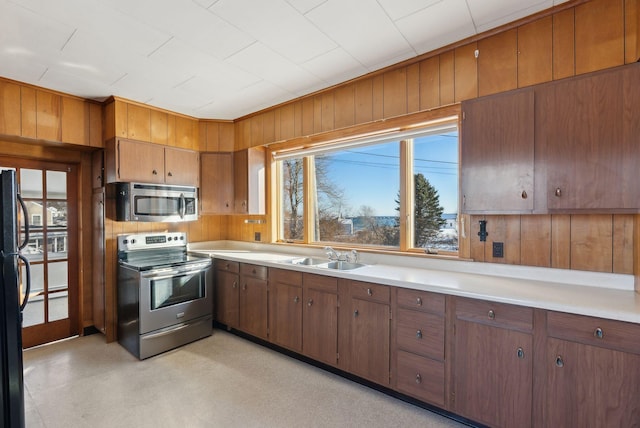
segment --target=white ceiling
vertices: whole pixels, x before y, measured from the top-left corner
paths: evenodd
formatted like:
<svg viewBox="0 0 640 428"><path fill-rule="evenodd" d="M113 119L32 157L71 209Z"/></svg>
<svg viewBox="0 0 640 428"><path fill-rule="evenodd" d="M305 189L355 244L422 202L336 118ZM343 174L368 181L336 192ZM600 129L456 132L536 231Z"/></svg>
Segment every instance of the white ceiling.
<svg viewBox="0 0 640 428"><path fill-rule="evenodd" d="M299 97L435 49L558 4L567 0L0 0L0 76L91 99L102 100L113 95L199 118L232 119Z"/></svg>

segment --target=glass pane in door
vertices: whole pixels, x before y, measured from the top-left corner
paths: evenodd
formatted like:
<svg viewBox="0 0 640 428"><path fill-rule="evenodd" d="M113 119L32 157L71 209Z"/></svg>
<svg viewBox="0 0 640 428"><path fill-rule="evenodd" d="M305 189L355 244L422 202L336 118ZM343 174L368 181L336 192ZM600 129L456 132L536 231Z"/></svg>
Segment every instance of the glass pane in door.
<svg viewBox="0 0 640 428"><path fill-rule="evenodd" d="M44 287L44 264L31 264L31 286L29 292L29 300L23 312L23 327L26 327L44 323L45 319L44 312L45 305L44 302L45 298ZM26 292L26 269L23 264L21 267L21 291L20 295L23 296Z"/></svg>
<svg viewBox="0 0 640 428"><path fill-rule="evenodd" d="M66 261L63 262L48 263L48 319L51 321L68 318L68 280L68 265Z"/></svg>

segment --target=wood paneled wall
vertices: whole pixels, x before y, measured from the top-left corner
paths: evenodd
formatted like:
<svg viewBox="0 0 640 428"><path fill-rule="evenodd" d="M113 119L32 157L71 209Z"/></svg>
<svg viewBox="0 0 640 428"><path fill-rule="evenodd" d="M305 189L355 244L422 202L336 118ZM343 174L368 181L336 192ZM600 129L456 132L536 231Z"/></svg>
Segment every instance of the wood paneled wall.
<svg viewBox="0 0 640 428"><path fill-rule="evenodd" d="M259 145L310 137L378 122L444 106L465 100L635 62L640 58L638 38L640 15L638 0L592 0L588 1L574 1L451 46L321 92L283 104L236 121L236 150ZM479 261L621 273L633 273L634 216L623 215L549 215L515 216L486 216L490 235L486 243L479 242L477 234L479 216L465 216L468 232L460 243L460 255ZM253 241L252 225L233 219L234 227L229 229L228 239ZM505 258L493 259L491 250L493 241L505 243Z"/></svg>

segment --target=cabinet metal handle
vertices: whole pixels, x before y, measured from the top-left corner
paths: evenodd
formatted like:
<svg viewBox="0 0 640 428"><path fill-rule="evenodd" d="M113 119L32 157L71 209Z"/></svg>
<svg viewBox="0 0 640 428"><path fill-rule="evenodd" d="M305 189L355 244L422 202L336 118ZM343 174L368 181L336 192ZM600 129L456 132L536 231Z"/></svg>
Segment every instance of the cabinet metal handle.
<svg viewBox="0 0 640 428"><path fill-rule="evenodd" d="M244 286L242 287L243 291L246 291L247 289L247 284L246 283L242 285Z"/></svg>
<svg viewBox="0 0 640 428"><path fill-rule="evenodd" d="M489 310L488 313L488 318L492 320L496 319L495 318L495 314L494 310Z"/></svg>
<svg viewBox="0 0 640 428"><path fill-rule="evenodd" d="M421 330L417 330L416 334L416 338L418 339L422 339L423 335L422 336L422 332Z"/></svg>
<svg viewBox="0 0 640 428"><path fill-rule="evenodd" d="M517 357L520 359L524 359L524 351L522 347L519 347L517 350Z"/></svg>
<svg viewBox="0 0 640 428"><path fill-rule="evenodd" d="M157 170L153 169L155 170L152 170L152 174L155 175L159 174L158 173Z"/></svg>
<svg viewBox="0 0 640 428"><path fill-rule="evenodd" d="M228 269L226 270L230 269L230 264L228 263L225 264L225 269Z"/></svg>
<svg viewBox="0 0 640 428"><path fill-rule="evenodd" d="M169 171L167 175L170 177L171 177L174 175L170 172Z"/></svg>
<svg viewBox="0 0 640 428"><path fill-rule="evenodd" d="M313 299L309 299L307 304L309 308L310 307L313 305Z"/></svg>
<svg viewBox="0 0 640 428"><path fill-rule="evenodd" d="M526 199L528 198L528 194L527 193L525 190L523 190L521 195L522 199Z"/></svg>
<svg viewBox="0 0 640 428"><path fill-rule="evenodd" d="M603 330L599 327L595 329L594 333L594 337L599 338L597 339L602 339L604 335L604 334Z"/></svg>
<svg viewBox="0 0 640 428"><path fill-rule="evenodd" d="M371 288L368 288L367 291L368 296L372 296L373 292Z"/></svg>
<svg viewBox="0 0 640 428"><path fill-rule="evenodd" d="M555 362L556 366L561 368L562 367L564 366L564 362L562 356L560 355L559 354L556 358Z"/></svg>
<svg viewBox="0 0 640 428"><path fill-rule="evenodd" d="M359 313L360 312L356 309L354 312L354 318L357 317L358 317Z"/></svg>
<svg viewBox="0 0 640 428"><path fill-rule="evenodd" d="M232 288L235 289L236 289L238 284L237 281L234 281L232 285Z"/></svg>
<svg viewBox="0 0 640 428"><path fill-rule="evenodd" d="M560 197L562 196L562 192L561 187L560 189L559 187L555 189L555 193L554 193L556 197Z"/></svg>
<svg viewBox="0 0 640 428"><path fill-rule="evenodd" d="M422 300L419 296L416 300L416 305L421 306L422 306Z"/></svg>
<svg viewBox="0 0 640 428"><path fill-rule="evenodd" d="M416 384L421 384L422 380L421 376L418 372L418 374L416 374L415 380Z"/></svg>
<svg viewBox="0 0 640 428"><path fill-rule="evenodd" d="M297 296L295 296L293 300L296 304L297 303L299 302L299 297Z"/></svg>

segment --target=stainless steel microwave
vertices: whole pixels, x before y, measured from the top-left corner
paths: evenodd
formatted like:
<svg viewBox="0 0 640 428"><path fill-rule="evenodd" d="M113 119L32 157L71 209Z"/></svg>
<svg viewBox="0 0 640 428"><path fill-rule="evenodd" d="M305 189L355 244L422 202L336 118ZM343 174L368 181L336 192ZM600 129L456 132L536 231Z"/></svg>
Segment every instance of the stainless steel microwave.
<svg viewBox="0 0 640 428"><path fill-rule="evenodd" d="M116 221L162 222L176 222L197 220L198 210L197 187L187 186L136 183L116 183Z"/></svg>

